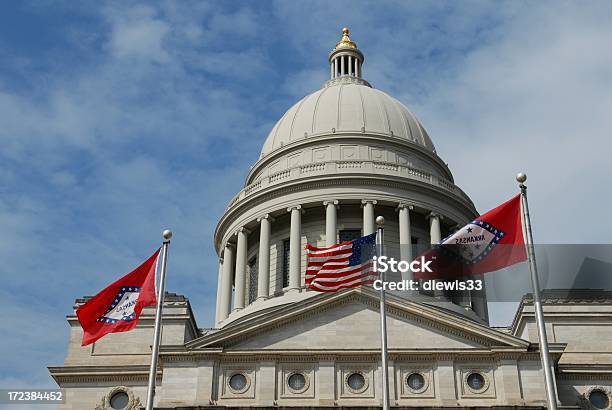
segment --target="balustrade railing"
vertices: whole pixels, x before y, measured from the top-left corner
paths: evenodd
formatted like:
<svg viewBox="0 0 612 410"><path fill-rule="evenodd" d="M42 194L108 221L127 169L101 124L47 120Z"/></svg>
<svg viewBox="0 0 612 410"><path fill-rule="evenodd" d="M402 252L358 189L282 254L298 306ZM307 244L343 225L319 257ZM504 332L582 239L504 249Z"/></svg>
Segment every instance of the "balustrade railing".
<svg viewBox="0 0 612 410"><path fill-rule="evenodd" d="M371 167L378 171L382 171L389 174L412 178L428 182L460 196L466 200L470 201L469 197L460 189L450 181L440 177L435 176L426 171L411 167L383 161L362 160L350 160L348 161L337 161L323 162L298 166L291 169L276 172L253 183L247 186L231 199L226 209L228 209L232 207L241 200L264 188L278 183L285 180L302 177L306 174L318 172L324 172L329 164L335 165L332 169L337 170L334 172L341 172L349 170ZM292 169L299 169L299 172L292 176ZM327 171L331 173L335 171Z"/></svg>

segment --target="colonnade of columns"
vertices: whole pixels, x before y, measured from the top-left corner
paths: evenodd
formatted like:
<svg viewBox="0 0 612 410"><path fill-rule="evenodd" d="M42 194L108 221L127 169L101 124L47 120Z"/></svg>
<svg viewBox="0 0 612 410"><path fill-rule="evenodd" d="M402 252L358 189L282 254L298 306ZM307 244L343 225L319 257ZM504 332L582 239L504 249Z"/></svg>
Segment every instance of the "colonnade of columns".
<svg viewBox="0 0 612 410"><path fill-rule="evenodd" d="M250 231L245 227L241 227L235 232L236 238L236 244L228 241L224 247L222 257L219 261L219 278L217 292L217 308L216 321L220 322L227 318L232 310L232 286L235 285L235 292L234 311L245 308L246 293L248 288L247 277L247 265L248 235ZM301 254L302 250L301 241L301 219L303 211L301 204L286 208L290 215L289 254L289 285L286 291L299 291L301 287ZM265 299L269 298L271 230L274 218L267 214L257 219L260 226L259 248L258 255L257 299ZM400 250L402 260L412 260L411 242L412 238L410 212L414 207L406 203L401 203L397 205L398 217ZM326 246L331 246L337 243L337 220L338 200L326 200L321 204L325 207L326 215L326 226L325 230L326 240ZM376 232L375 217L375 206L378 201L371 199L364 199L361 203L363 211L362 231L364 236ZM431 243L438 243L441 239L441 215L432 212L428 215L430 226L430 233ZM409 272L401 279L410 279Z"/></svg>
<svg viewBox="0 0 612 410"><path fill-rule="evenodd" d="M361 77L360 69L361 61L357 57L350 55L341 55L336 57L330 62L331 76L332 79L345 75L351 75L357 77Z"/></svg>

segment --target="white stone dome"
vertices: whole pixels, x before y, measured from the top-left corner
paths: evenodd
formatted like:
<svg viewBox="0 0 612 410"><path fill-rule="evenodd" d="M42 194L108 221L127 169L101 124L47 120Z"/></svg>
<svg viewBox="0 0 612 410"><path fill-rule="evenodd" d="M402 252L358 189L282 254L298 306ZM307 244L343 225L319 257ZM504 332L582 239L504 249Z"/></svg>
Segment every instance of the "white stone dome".
<svg viewBox="0 0 612 410"><path fill-rule="evenodd" d="M282 147L314 136L343 133L356 133L379 134L406 140L435 152L433 143L422 125L406 106L384 92L373 88L365 81L360 79L343 77L328 81L323 88L305 97L292 106L275 125L265 141L261 153L263 157Z"/></svg>

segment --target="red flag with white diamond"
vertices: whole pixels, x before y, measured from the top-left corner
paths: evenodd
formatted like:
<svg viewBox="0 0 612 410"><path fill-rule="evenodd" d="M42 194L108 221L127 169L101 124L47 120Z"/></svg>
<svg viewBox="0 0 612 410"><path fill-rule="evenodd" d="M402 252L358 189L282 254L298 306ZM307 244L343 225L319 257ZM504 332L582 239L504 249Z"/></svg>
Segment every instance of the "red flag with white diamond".
<svg viewBox="0 0 612 410"><path fill-rule="evenodd" d="M155 282L157 260L161 249L158 249L150 258L130 273L113 283L104 289L77 309L76 314L84 332L82 346L89 345L109 333L130 331L136 326L143 308L156 305Z"/></svg>
<svg viewBox="0 0 612 410"><path fill-rule="evenodd" d="M474 275L495 271L512 265L527 260L521 213L521 196L517 195L501 205L478 217L435 245L423 254L424 258L433 261L430 265L431 272L415 272L416 279L425 279Z"/></svg>

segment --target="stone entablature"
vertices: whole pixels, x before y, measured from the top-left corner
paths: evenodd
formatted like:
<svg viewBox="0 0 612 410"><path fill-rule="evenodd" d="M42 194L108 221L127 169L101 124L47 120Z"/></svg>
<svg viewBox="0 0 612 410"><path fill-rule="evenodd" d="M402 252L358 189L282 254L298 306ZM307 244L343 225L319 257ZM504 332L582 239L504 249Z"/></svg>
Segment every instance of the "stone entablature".
<svg viewBox="0 0 612 410"><path fill-rule="evenodd" d="M164 353L165 367L164 382L166 387L162 389L158 404L159 408L172 408L188 406L260 406L268 408L279 406L380 406L381 397L379 352L313 356L295 356L294 352L272 357L264 352L248 351L233 357L221 354L218 358L207 357L186 359L170 353ZM540 375L530 370L538 366L539 358L536 353L519 359L506 359L494 356L488 357L472 356L469 362L455 360L465 351L438 357L433 353L414 362L414 357L404 359L396 355L391 355L389 364L390 392L393 406L493 406L498 405L528 407L533 406L537 408L545 404L542 383L534 383ZM483 376L486 385L481 389L472 389L467 382L467 376L475 372ZM304 375L305 386L297 391L289 388L288 383L289 376L296 373ZM407 385L407 378L415 372L423 376L425 383L422 389L410 389ZM231 377L237 374L244 375L248 383L240 390L232 389L230 383ZM347 381L352 374L362 375L364 382L360 388L352 388ZM205 368L195 366L195 359L209 365ZM192 375L196 379L184 380L186 374ZM207 379L199 378L198 374L206 375ZM256 356L257 360L249 359Z"/></svg>
<svg viewBox="0 0 612 410"><path fill-rule="evenodd" d="M448 185L432 177L428 182L419 175L410 174L408 168L399 166L390 170L382 163L365 161L361 163L350 163L351 168L342 169L332 165L335 171L320 170L304 173L296 167L294 175L287 174L282 184L269 185L261 181L257 183L255 189L241 191L239 200L235 201L220 220L215 231L215 245L219 253L222 244L226 242L240 226L249 225L263 215L268 214L276 216L288 207L299 204L305 209L312 206L318 206L330 197L340 201L340 206L366 198L377 200L379 205L396 207L401 203L409 203L417 210L426 214L433 212L443 216L447 222L454 221L454 224L466 223L478 215L472 203L456 193L461 191L456 187L452 192ZM355 173L356 167L364 169L373 169L372 173Z"/></svg>

